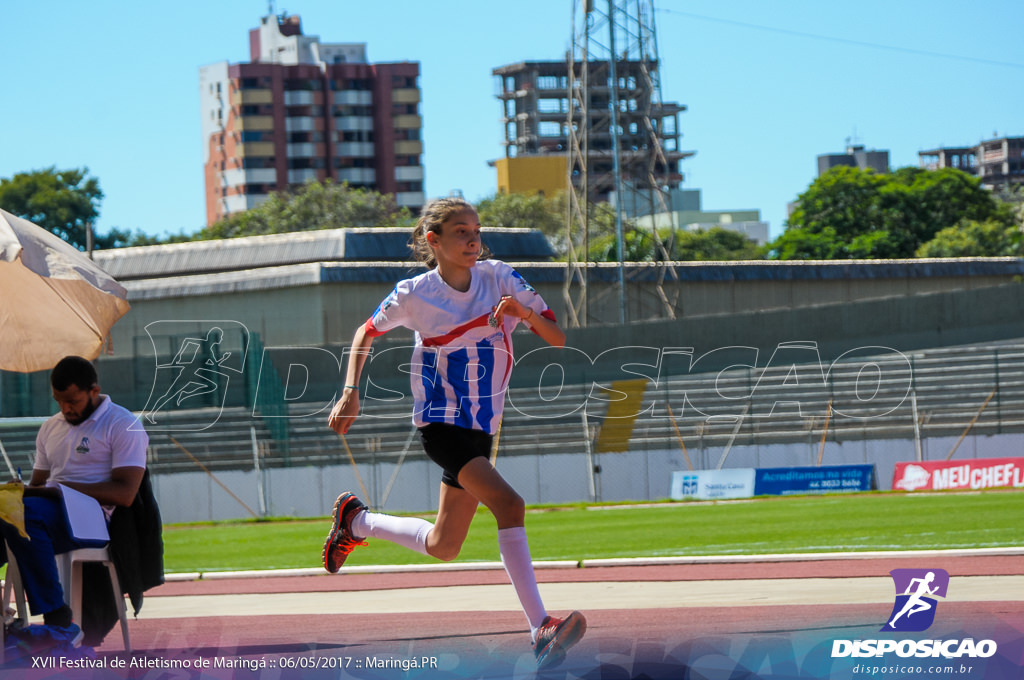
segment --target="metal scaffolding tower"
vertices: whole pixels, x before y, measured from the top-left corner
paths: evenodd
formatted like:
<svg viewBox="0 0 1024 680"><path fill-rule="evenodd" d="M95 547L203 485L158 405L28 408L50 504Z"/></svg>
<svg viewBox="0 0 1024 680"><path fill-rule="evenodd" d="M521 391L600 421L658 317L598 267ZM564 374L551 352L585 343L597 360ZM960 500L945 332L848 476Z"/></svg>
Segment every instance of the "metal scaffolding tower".
<svg viewBox="0 0 1024 680"><path fill-rule="evenodd" d="M669 211L669 192L680 185L679 161L691 154L678 149L677 114L686 107L662 101L658 65L653 0L573 0L573 48L567 55L567 96L568 100L567 137L569 196L566 218L568 258L564 289L569 326L586 326L590 320L587 293L590 241L594 203L614 198L618 268L619 324L628 321L626 291L624 213L628 205L630 216L650 216L650 232L659 265L655 286L664 318L675 318L675 300L665 293L665 278L679 278L670 261L670 248L658 237L653 215ZM673 298L679 297L676 285Z"/></svg>

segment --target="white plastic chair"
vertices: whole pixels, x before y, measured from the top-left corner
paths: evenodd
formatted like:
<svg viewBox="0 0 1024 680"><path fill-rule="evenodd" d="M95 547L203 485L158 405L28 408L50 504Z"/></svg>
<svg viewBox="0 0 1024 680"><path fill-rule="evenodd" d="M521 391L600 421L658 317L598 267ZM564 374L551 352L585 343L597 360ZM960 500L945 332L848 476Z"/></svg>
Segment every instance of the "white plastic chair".
<svg viewBox="0 0 1024 680"><path fill-rule="evenodd" d="M56 555L58 571L64 594L65 602L71 607L73 620L80 624L82 620L82 565L87 562L99 562L105 564L108 570L114 593L115 604L119 617L125 652L132 652L129 633L125 601L120 586L115 566L111 560L107 547L101 548L81 548ZM12 590L17 604L18 615L23 621L28 621L28 609L18 566L12 552L7 548L8 565L3 600L5 608L9 602Z"/></svg>
<svg viewBox="0 0 1024 680"><path fill-rule="evenodd" d="M5 541L0 541L6 553L7 563L6 578L4 582L2 606L5 610L10 604L13 593L17 609L17 616L23 621L27 622L29 617L27 604L22 585L17 563L13 553L6 545Z"/></svg>
<svg viewBox="0 0 1024 680"><path fill-rule="evenodd" d="M7 569L2 592L3 598L0 602L0 607L3 611L3 616L6 616L6 611L10 604L12 594L16 595L17 615L22 621L28 621L28 609L23 590L18 569L13 554L7 547L5 541L0 540L0 550L5 551L7 558ZM0 663L5 663L6 637L6 630L0 632Z"/></svg>

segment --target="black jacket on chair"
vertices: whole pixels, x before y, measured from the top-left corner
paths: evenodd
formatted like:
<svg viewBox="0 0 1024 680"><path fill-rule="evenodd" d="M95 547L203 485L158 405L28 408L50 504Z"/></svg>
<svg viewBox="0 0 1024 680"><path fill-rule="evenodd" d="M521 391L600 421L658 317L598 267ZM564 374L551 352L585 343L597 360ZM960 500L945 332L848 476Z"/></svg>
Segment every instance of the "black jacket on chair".
<svg viewBox="0 0 1024 680"><path fill-rule="evenodd" d="M136 616L143 605L143 592L164 583L162 522L147 469L133 504L128 507L116 507L109 522L110 542L108 548L116 569L122 591L129 596ZM119 621L107 568L98 563L83 564L82 619L79 623L84 633L84 644L98 646Z"/></svg>

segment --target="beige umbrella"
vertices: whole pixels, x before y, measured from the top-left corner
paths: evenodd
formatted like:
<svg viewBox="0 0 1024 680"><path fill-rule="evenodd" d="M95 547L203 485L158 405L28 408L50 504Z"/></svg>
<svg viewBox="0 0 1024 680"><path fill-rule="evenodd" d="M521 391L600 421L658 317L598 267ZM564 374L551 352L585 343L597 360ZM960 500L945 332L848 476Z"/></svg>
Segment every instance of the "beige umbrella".
<svg viewBox="0 0 1024 680"><path fill-rule="evenodd" d="M90 359L97 357L112 325L129 310L125 289L84 254L50 232L0 209L0 369L19 372L30 372L50 369L65 355L78 355Z"/></svg>

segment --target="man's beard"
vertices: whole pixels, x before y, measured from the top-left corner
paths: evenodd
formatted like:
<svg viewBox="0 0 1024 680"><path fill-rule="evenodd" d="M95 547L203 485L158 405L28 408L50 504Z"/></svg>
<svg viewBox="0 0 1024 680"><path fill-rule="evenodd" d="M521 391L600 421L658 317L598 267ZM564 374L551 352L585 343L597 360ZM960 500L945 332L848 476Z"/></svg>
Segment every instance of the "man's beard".
<svg viewBox="0 0 1024 680"><path fill-rule="evenodd" d="M72 419L65 417L66 420L70 425L75 426L79 425L89 418L94 413L98 406L99 401L90 400L81 414L76 418Z"/></svg>

